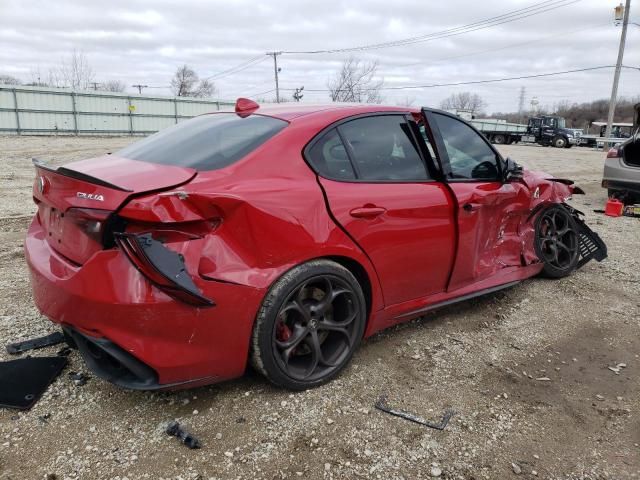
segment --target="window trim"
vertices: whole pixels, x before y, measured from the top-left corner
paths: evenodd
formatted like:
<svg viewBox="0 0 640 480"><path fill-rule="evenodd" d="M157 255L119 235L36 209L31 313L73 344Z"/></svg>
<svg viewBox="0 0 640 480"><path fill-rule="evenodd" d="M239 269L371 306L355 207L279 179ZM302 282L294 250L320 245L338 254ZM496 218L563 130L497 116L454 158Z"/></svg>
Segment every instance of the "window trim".
<svg viewBox="0 0 640 480"><path fill-rule="evenodd" d="M437 154L442 165L443 181L449 183L478 183L497 182L504 183L503 165L504 159L502 156L483 134L470 123L452 113L437 109L427 108L422 108L422 113L432 132L436 146ZM498 173L497 179L450 178L450 174L452 173L450 159L441 133L435 117L436 113L454 119L466 125L480 137L494 154Z"/></svg>
<svg viewBox="0 0 640 480"><path fill-rule="evenodd" d="M431 172L427 165L428 160L425 157L420 147L416 150L421 161L426 174L428 178L424 179L404 180L370 180L358 178L352 179L337 178L326 175L318 171L310 159L310 149L318 142L329 132L333 129L335 129L345 147L349 161L356 175L359 176L359 170L353 159L353 153L350 145L344 139L338 127L346 123L363 118L387 116L401 116L406 123L407 115L411 115L411 111L401 110L397 111L389 111L371 112L353 115L343 118L332 123L325 127L313 136L313 138L303 147L302 154L304 161L318 177L333 181L344 183L387 184L417 184L438 182L438 179L432 178Z"/></svg>

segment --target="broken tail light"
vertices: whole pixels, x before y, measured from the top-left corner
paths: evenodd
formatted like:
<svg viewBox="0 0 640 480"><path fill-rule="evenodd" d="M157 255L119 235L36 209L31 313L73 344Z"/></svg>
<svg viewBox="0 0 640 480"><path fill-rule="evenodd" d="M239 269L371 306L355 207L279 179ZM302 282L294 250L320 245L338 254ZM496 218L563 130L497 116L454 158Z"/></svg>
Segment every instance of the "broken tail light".
<svg viewBox="0 0 640 480"><path fill-rule="evenodd" d="M606 158L618 158L622 157L622 153L620 148L616 147L613 147L608 150Z"/></svg>
<svg viewBox="0 0 640 480"><path fill-rule="evenodd" d="M214 302L203 295L195 284L186 269L183 257L179 254L167 248L159 241L154 239L152 234L148 232L143 234L123 233L114 233L116 245L121 248L135 267L156 286L171 297L196 306L215 306Z"/></svg>

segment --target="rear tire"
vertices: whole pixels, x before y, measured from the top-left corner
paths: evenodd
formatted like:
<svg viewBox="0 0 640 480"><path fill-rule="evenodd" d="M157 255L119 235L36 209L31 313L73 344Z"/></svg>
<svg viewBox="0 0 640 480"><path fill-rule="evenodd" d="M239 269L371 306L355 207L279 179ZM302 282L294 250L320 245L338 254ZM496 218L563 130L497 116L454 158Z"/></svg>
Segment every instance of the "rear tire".
<svg viewBox="0 0 640 480"><path fill-rule="evenodd" d="M315 260L294 267L274 283L265 297L257 316L252 336L251 361L255 369L276 385L295 390L303 390L321 385L332 379L347 365L363 336L366 319L366 304L361 287L351 272L337 263L327 260Z"/></svg>
<svg viewBox="0 0 640 480"><path fill-rule="evenodd" d="M506 142L506 138L505 136L501 134L498 134L493 137L493 142L496 144L505 144Z"/></svg>
<svg viewBox="0 0 640 480"><path fill-rule="evenodd" d="M561 205L554 205L540 212L535 223L535 247L537 255L544 265L542 274L551 278L560 278L570 275L576 268L579 258L579 237L577 224L569 210Z"/></svg>

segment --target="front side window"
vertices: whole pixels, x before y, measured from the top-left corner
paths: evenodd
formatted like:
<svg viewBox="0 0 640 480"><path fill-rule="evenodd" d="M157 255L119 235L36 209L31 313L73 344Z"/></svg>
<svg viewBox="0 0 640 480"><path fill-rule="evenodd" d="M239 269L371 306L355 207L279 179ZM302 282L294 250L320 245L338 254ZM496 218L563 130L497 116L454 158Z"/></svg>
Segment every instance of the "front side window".
<svg viewBox="0 0 640 480"><path fill-rule="evenodd" d="M427 170L419 153L418 147L408 124L403 115L384 115L360 118L344 123L338 127L340 134L346 145L349 154L352 159L358 179L366 181L421 181L428 180Z"/></svg>
<svg viewBox="0 0 640 480"><path fill-rule="evenodd" d="M232 112L199 116L180 123L132 144L114 154L126 158L160 164L189 167L201 170L215 170L231 165L257 148L287 126L288 122L276 118L259 115L253 115L243 118Z"/></svg>
<svg viewBox="0 0 640 480"><path fill-rule="evenodd" d="M481 135L464 123L452 117L435 113L434 117L443 140L449 159L451 169L450 178L455 179L492 180L498 180L497 156Z"/></svg>

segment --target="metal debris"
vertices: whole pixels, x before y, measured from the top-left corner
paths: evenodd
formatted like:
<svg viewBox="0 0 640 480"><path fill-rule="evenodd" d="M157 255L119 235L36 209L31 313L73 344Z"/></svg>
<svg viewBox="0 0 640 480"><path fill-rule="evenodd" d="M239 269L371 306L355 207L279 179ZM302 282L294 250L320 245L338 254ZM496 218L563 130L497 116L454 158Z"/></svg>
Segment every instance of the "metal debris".
<svg viewBox="0 0 640 480"><path fill-rule="evenodd" d="M184 430L180 424L176 421L171 421L167 426L166 430L165 430L168 435L174 436L180 439L182 443L186 445L189 449L196 449L201 448L201 444L199 440L191 434Z"/></svg>
<svg viewBox="0 0 640 480"><path fill-rule="evenodd" d="M395 416L438 430L444 430L448 423L455 413L453 410L449 409L446 410L440 422L438 423L428 421L411 413L390 408L386 403L387 399L387 395L383 393L375 404L375 408Z"/></svg>

